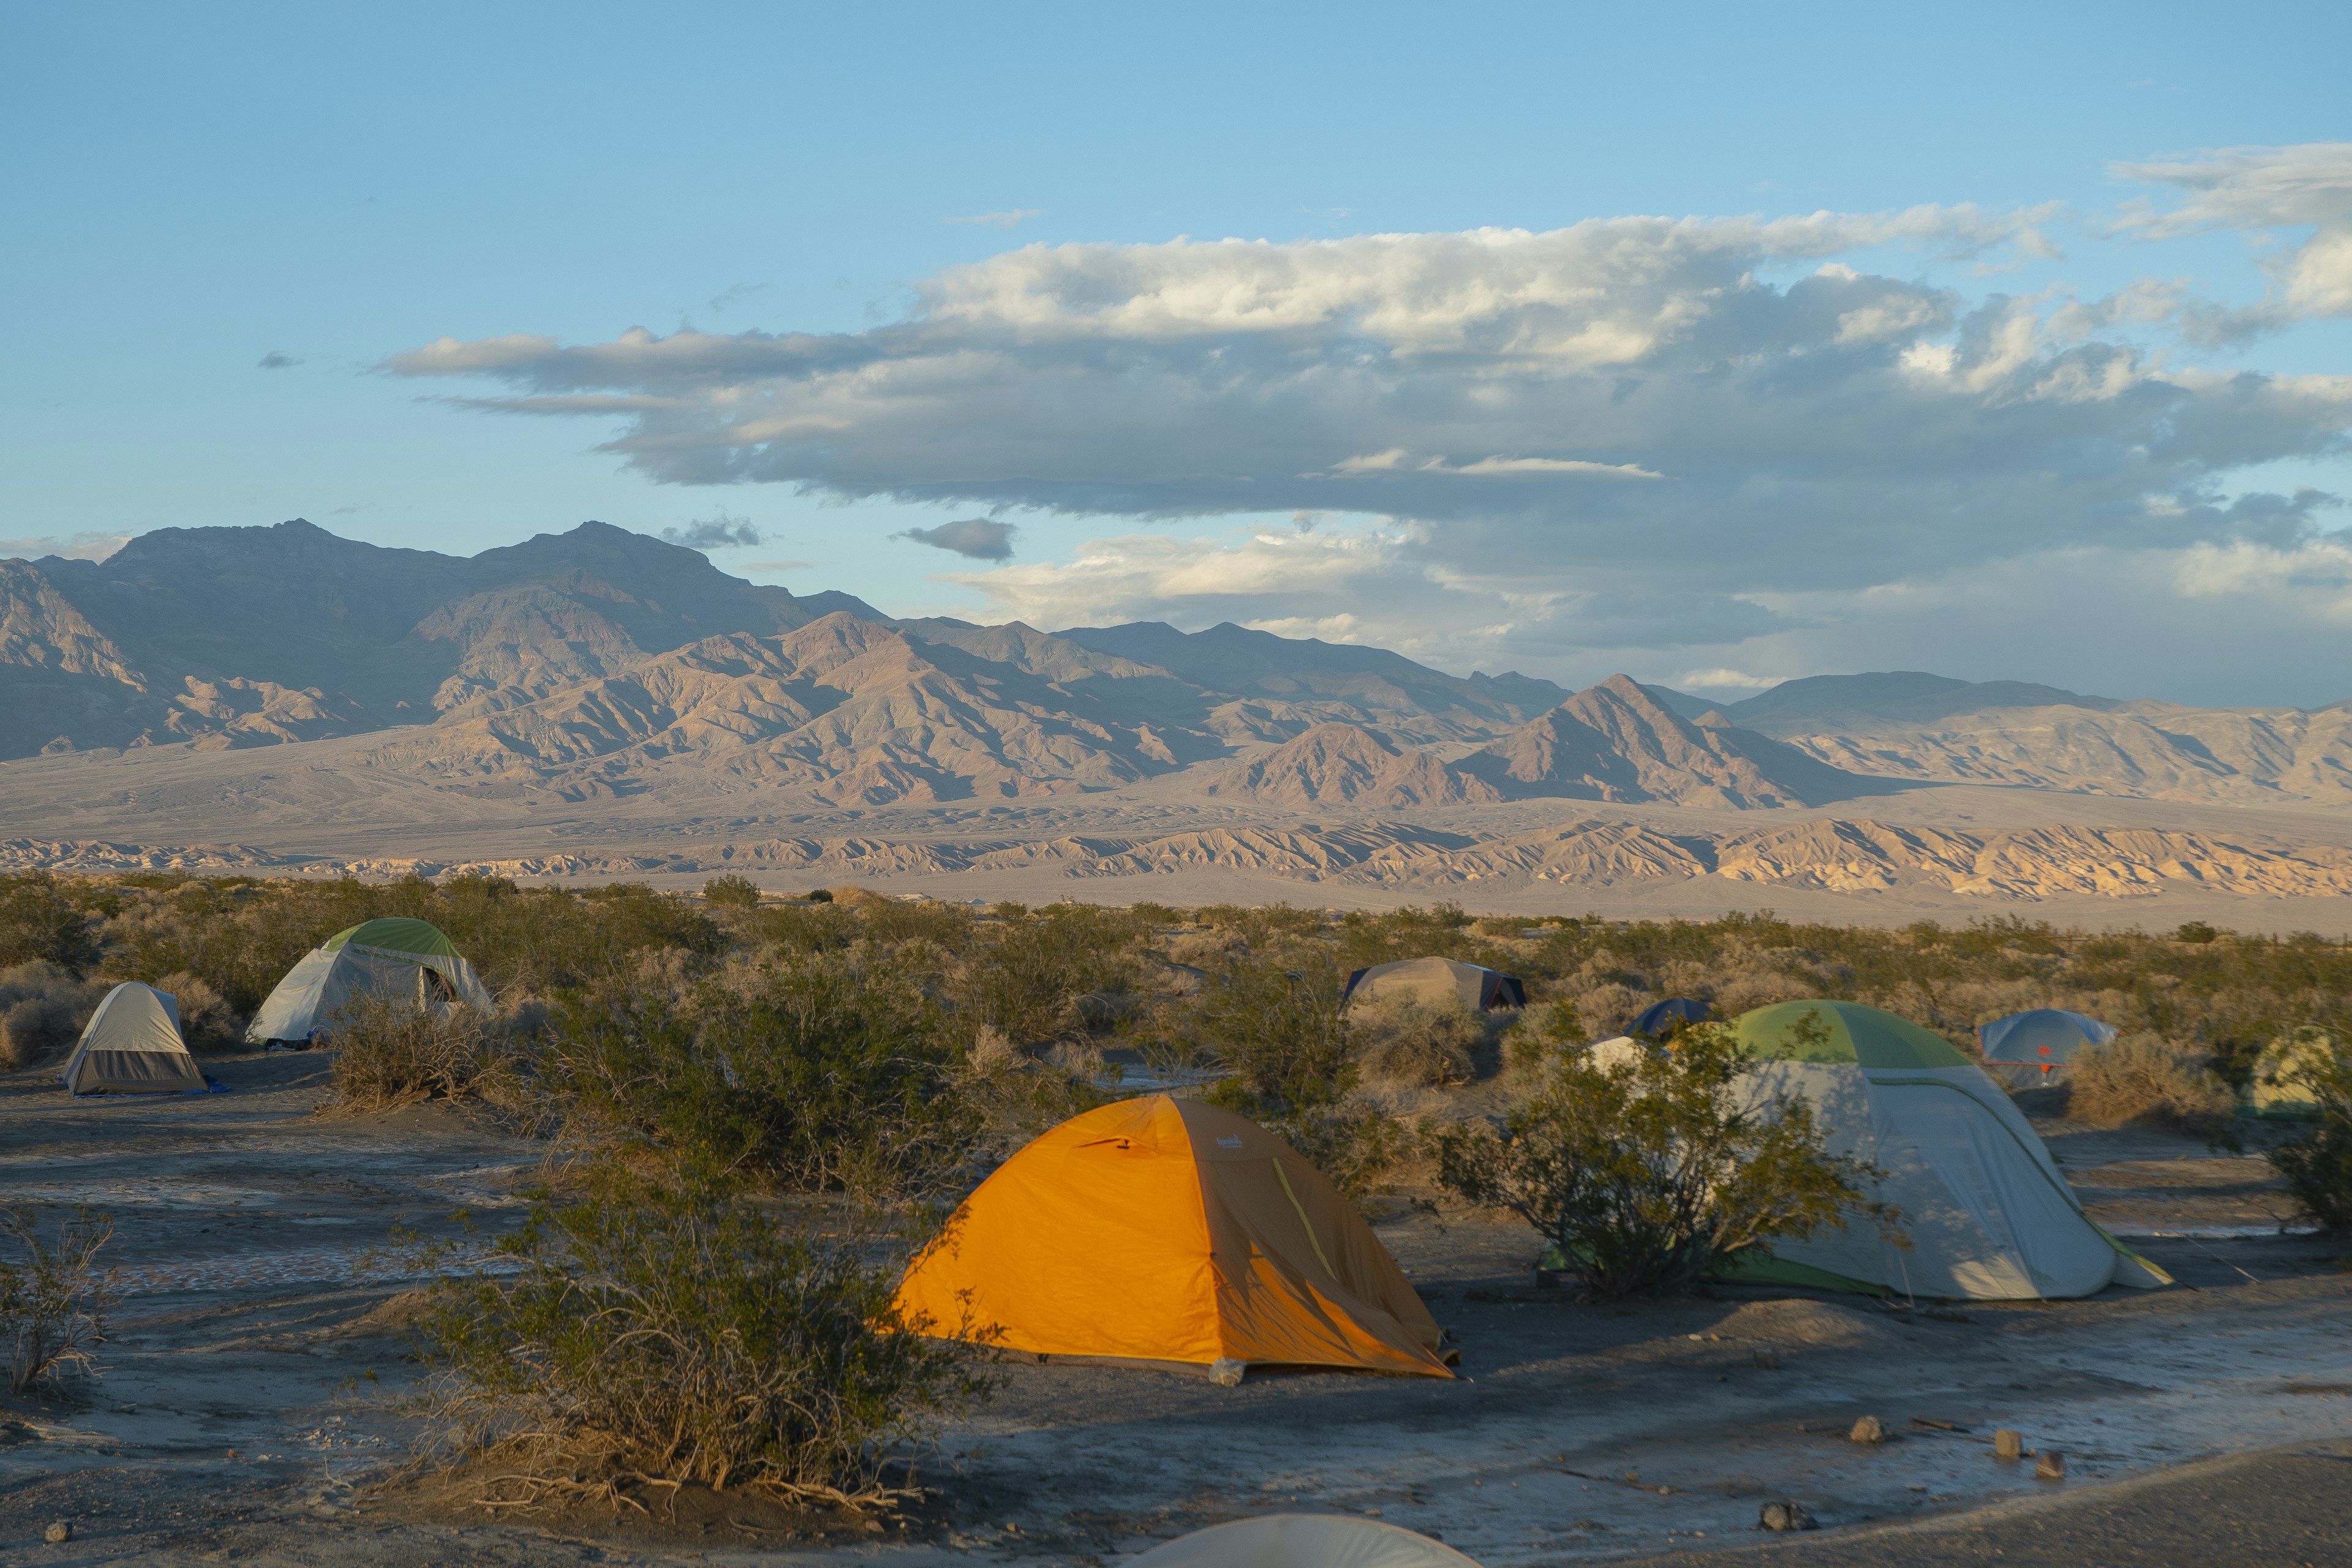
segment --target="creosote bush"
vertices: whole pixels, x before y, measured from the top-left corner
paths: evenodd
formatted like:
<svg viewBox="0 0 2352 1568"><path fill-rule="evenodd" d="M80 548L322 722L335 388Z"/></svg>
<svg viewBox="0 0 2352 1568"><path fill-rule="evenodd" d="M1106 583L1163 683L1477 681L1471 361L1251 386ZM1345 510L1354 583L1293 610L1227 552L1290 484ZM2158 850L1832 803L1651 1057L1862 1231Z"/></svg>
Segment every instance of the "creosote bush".
<svg viewBox="0 0 2352 1568"><path fill-rule="evenodd" d="M41 958L0 970L0 1071L26 1067L71 1047L103 994L100 989L79 982L61 965Z"/></svg>
<svg viewBox="0 0 2352 1568"><path fill-rule="evenodd" d="M890 1479L934 1424L983 1398L991 1384L961 1351L973 1325L905 1321L893 1303L895 1272L907 1248L841 1211L780 1215L741 1201L723 1184L647 1181L606 1164L579 1172L563 1191L537 1194L527 1224L495 1247L503 1266L439 1286L423 1328L433 1369L425 1397L434 1455L446 1463L484 1460L495 1500L532 1504L587 1496L642 1508L635 1494L689 1483L811 1503L871 1507L903 1494Z"/></svg>
<svg viewBox="0 0 2352 1568"><path fill-rule="evenodd" d="M2315 1029L2301 1044L2292 1072L2292 1083L2311 1100L2311 1115L2292 1137L2266 1151L2265 1156L2283 1178L2305 1217L2335 1238L2352 1237L2352 1016L2339 1016L2325 1029Z"/></svg>
<svg viewBox="0 0 2352 1568"><path fill-rule="evenodd" d="M1742 1095L1742 1080L1753 1066L1720 1026L1685 1030L1672 1052L1642 1050L1613 1065L1597 1064L1582 1052L1554 1060L1541 1086L1501 1127L1460 1126L1436 1133L1440 1182L1470 1203L1507 1208L1557 1247L1590 1299L1604 1300L1685 1290L1747 1252L1846 1224L1857 1213L1890 1228L1898 1216L1865 1195L1881 1173L1859 1161L1826 1152L1807 1103L1799 1097L1752 1104Z"/></svg>
<svg viewBox="0 0 2352 1568"><path fill-rule="evenodd" d="M1475 1070L1476 1051L1486 1041L1487 1023L1478 1013L1462 1004L1435 1005L1412 997L1387 997L1357 1004L1349 1009L1349 1026L1355 1038L1354 1051L1367 1076L1373 1080L1407 1087L1442 1087L1469 1082Z"/></svg>
<svg viewBox="0 0 2352 1568"><path fill-rule="evenodd" d="M2148 1036L2126 1034L2105 1045L2085 1048L2067 1068L2067 1115L2095 1126L2158 1125L2206 1133L2225 1124L2234 1112L2234 1098L2227 1084L2211 1070L2207 1056Z"/></svg>
<svg viewBox="0 0 2352 1568"><path fill-rule="evenodd" d="M356 1000L330 1022L326 1042L332 1051L331 1079L338 1110L373 1110L435 1099L512 1103L522 1098L525 1068L516 1048L502 1037L490 1018L470 1006L419 1007L412 997L372 996Z"/></svg>
<svg viewBox="0 0 2352 1568"><path fill-rule="evenodd" d="M111 1216L82 1207L45 1231L35 1209L19 1207L0 1212L0 1239L9 1243L13 1257L0 1258L0 1337L5 1341L11 1392L21 1395L41 1390L60 1392L79 1379L98 1374L95 1348L106 1341L106 1316L115 1299L110 1279L99 1273L96 1257L113 1235Z"/></svg>
<svg viewBox="0 0 2352 1568"><path fill-rule="evenodd" d="M551 1019L553 1078L591 1121L644 1141L691 1169L756 1176L790 1190L916 1194L935 1189L968 1158L979 1131L971 1106L954 1091L959 1059L940 1032L917 978L854 952L814 952L777 959L724 980L711 979L677 1001L618 981L560 999Z"/></svg>

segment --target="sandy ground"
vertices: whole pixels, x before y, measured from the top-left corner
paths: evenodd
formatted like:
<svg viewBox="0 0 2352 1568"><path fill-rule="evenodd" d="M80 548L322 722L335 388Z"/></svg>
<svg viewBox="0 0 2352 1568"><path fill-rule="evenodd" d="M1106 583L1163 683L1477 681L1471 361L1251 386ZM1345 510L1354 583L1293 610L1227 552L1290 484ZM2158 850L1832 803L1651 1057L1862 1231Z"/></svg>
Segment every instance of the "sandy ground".
<svg viewBox="0 0 2352 1568"><path fill-rule="evenodd" d="M2324 1477L2346 1473L2326 1442L2352 1433L2352 1282L2326 1247L2275 1229L2284 1206L2264 1164L2175 1137L2042 1125L2089 1206L2181 1279L2180 1289L2070 1302L1895 1312L1863 1300L1758 1292L1627 1310L1577 1306L1531 1285L1532 1237L1514 1224L1398 1218L1381 1234L1465 1348L1462 1379L1447 1383L1328 1374L1254 1377L1234 1390L1173 1374L1064 1364L1014 1368L994 1405L947 1435L927 1475L945 1499L908 1530L835 1544L744 1534L719 1514L655 1534L578 1517L542 1522L421 1518L413 1495L370 1490L399 1453L400 1429L383 1404L413 1373L382 1306L404 1282L368 1273L368 1257L401 1218L437 1228L459 1206L489 1229L519 1216L514 1189L541 1152L436 1107L361 1118L315 1118L328 1063L310 1054L213 1062L234 1093L157 1101L71 1102L46 1072L0 1079L0 1202L98 1204L120 1221L111 1254L125 1292L102 1378L82 1403L16 1404L0 1428L0 1563L545 1563L794 1561L1112 1563L1159 1540L1223 1518L1274 1510L1355 1510L1439 1535L1488 1565L1558 1563L1751 1546L1760 1501L1793 1497L1822 1522L1787 1562L1945 1562L1896 1542L1989 1560L1996 1531L2112 1485L2281 1447ZM1992 1457L1996 1426L2068 1455L2067 1479L2053 1484ZM1864 1448L1844 1436L1859 1415L1880 1415L1896 1440ZM42 1544L45 1524L70 1521L71 1543Z"/></svg>

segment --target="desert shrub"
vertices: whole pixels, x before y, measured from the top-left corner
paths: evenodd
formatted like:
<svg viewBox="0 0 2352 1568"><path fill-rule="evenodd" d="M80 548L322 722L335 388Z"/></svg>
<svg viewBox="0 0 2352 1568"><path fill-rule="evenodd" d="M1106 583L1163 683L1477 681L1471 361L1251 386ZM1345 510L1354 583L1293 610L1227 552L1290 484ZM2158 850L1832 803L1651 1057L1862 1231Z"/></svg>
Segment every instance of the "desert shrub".
<svg viewBox="0 0 2352 1568"><path fill-rule="evenodd" d="M0 1069L25 1067L75 1043L103 993L81 983L58 963L38 959L0 970Z"/></svg>
<svg viewBox="0 0 2352 1568"><path fill-rule="evenodd" d="M44 961L79 973L86 972L97 963L100 951L88 917L67 894L67 886L50 873L39 871L0 877L0 969Z"/></svg>
<svg viewBox="0 0 2352 1568"><path fill-rule="evenodd" d="M2105 1046L2088 1047L2067 1068L2069 1117L2105 1128L2140 1124L2164 1125L2202 1132L2225 1125L2233 1113L2234 1098L2227 1085L2211 1070L2208 1056L2145 1034L2126 1034Z"/></svg>
<svg viewBox="0 0 2352 1568"><path fill-rule="evenodd" d="M902 973L849 953L819 953L770 962L730 984L708 983L682 1005L624 982L567 994L551 1009L551 1030L558 1081L596 1122L649 1142L688 1169L753 1173L793 1189L928 1191L965 1161L977 1132L972 1107L954 1091L957 1055L938 1035L929 1003Z"/></svg>
<svg viewBox="0 0 2352 1568"><path fill-rule="evenodd" d="M1146 930L1129 910L1060 903L1036 914L1001 918L991 934L975 943L950 989L958 1029L969 1036L986 1026L1019 1046L1043 1044L1085 1033L1108 1020L1085 1014L1080 1000L1089 995L1126 991L1134 984L1134 949Z"/></svg>
<svg viewBox="0 0 2352 1568"><path fill-rule="evenodd" d="M154 988L174 997L183 1039L193 1051L224 1051L236 1048L240 1042L246 1022L208 982L186 971L168 974L154 983Z"/></svg>
<svg viewBox="0 0 2352 1568"><path fill-rule="evenodd" d="M1800 1097L1745 1104L1741 1080L1753 1067L1723 1027L1704 1026L1684 1031L1674 1051L1639 1051L1622 1063L1601 1066L1580 1052L1554 1063L1546 1083L1502 1125L1451 1128L1435 1135L1441 1184L1469 1202L1508 1209L1559 1250L1589 1297L1601 1301L1686 1289L1743 1253L1844 1224L1850 1211L1863 1210L1885 1226L1895 1215L1864 1198L1867 1184L1882 1173L1861 1162L1826 1152L1808 1106Z"/></svg>
<svg viewBox="0 0 2352 1568"><path fill-rule="evenodd" d="M804 901L814 904L831 904L835 900L830 889L817 888L803 895Z"/></svg>
<svg viewBox="0 0 2352 1568"><path fill-rule="evenodd" d="M2207 922L2191 921L2182 924L2173 932L2175 941L2189 944L2210 944L2218 939L2220 932Z"/></svg>
<svg viewBox="0 0 2352 1568"><path fill-rule="evenodd" d="M524 1068L518 1053L496 1032L491 1018L471 1007L422 1008L407 998L373 996L355 1001L331 1022L325 1041L333 1050L331 1078L336 1109L369 1111L435 1099L509 1105L522 1098Z"/></svg>
<svg viewBox="0 0 2352 1568"><path fill-rule="evenodd" d="M1350 1058L1349 1020L1340 1000L1343 974L1328 953L1308 952L1291 956L1238 956L1210 971L1192 997L1164 1009L1154 1024L1162 1036L1201 1053L1228 1070L1233 1089L1270 1114L1335 1102L1352 1086L1358 1072Z"/></svg>
<svg viewBox="0 0 2352 1568"><path fill-rule="evenodd" d="M726 908L750 909L758 907L761 896L759 887L749 879L736 873L729 873L709 879L704 886L701 895L707 903Z"/></svg>
<svg viewBox="0 0 2352 1568"><path fill-rule="evenodd" d="M1641 1012L1659 999L1654 994L1614 980L1604 980L1571 993L1577 1011L1595 1037L1605 1038L1623 1034Z"/></svg>
<svg viewBox="0 0 2352 1568"><path fill-rule="evenodd" d="M2352 1019L2337 1018L2328 1030L2313 1030L2296 1055L2291 1081L2311 1101L2309 1118L2293 1136L2265 1152L2265 1156L2281 1175L2306 1219L2337 1238L2352 1235Z"/></svg>
<svg viewBox="0 0 2352 1568"><path fill-rule="evenodd" d="M708 1183L659 1184L602 1166L586 1172L566 1194L538 1194L526 1225L496 1245L505 1267L441 1284L423 1325L430 1362L428 1454L489 1460L498 1500L528 1502L591 1495L626 1504L631 1489L685 1482L801 1501L870 1506L904 1494L886 1478L935 1422L967 1409L989 1390L956 1342L970 1327L905 1321L894 1307L894 1278L905 1248L828 1214L796 1223L737 1201Z"/></svg>
<svg viewBox="0 0 2352 1568"><path fill-rule="evenodd" d="M1467 1082L1474 1074L1475 1050L1486 1040L1486 1023L1476 1012L1458 1003L1441 1006L1409 997L1391 997L1360 1003L1348 1010L1356 1056L1369 1079L1402 1087L1436 1087Z"/></svg>
<svg viewBox="0 0 2352 1568"><path fill-rule="evenodd" d="M40 1389L59 1390L80 1377L97 1375L95 1347L105 1342L105 1318L115 1299L110 1278L99 1273L95 1258L112 1235L112 1217L83 1207L45 1232L34 1209L20 1207L0 1211L0 1235L16 1256L0 1259L0 1334L7 1343L10 1391L20 1395Z"/></svg>

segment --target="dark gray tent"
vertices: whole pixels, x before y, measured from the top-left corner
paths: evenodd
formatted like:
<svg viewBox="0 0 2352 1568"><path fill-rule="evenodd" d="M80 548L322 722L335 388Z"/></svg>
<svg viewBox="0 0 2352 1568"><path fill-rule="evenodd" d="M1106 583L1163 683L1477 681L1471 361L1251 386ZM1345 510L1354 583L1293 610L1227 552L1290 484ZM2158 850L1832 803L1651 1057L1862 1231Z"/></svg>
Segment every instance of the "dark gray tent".
<svg viewBox="0 0 2352 1568"><path fill-rule="evenodd" d="M72 1094L174 1093L205 1091L208 1083L187 1049L180 1033L175 998L138 982L115 985L95 1010L63 1072L63 1083Z"/></svg>
<svg viewBox="0 0 2352 1568"><path fill-rule="evenodd" d="M1384 996L1407 996L1426 1002L1458 1001L1462 1005L1477 1010L1526 1006L1525 986L1518 978L1472 964L1430 955L1372 966L1351 973L1343 994L1343 1003Z"/></svg>

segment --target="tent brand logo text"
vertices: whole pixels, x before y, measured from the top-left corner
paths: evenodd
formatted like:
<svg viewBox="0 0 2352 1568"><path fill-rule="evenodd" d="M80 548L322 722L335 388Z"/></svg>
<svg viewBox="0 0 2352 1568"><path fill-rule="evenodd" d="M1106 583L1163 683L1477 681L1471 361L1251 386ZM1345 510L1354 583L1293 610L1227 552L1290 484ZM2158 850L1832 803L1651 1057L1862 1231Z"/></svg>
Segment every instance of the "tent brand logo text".
<svg viewBox="0 0 2352 1568"><path fill-rule="evenodd" d="M1243 1140L1237 1136L1221 1136L1216 1141L1218 1146L1225 1149L1237 1150L1243 1147Z"/></svg>

